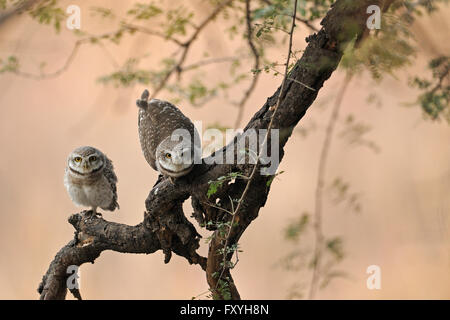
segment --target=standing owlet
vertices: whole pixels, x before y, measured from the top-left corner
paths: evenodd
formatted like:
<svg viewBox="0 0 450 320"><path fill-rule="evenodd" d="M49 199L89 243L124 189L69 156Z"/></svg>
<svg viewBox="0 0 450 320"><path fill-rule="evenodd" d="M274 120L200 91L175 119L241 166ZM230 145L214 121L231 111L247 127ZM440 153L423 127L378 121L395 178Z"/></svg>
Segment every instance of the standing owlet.
<svg viewBox="0 0 450 320"><path fill-rule="evenodd" d="M171 179L183 176L189 173L192 169L194 165L194 159L198 160L201 155L200 139L198 133L190 119L185 116L177 107L166 101L155 99L148 101L149 93L146 89L142 94L140 99L136 102L139 109L138 128L141 147L146 160L152 168Z"/></svg>
<svg viewBox="0 0 450 320"><path fill-rule="evenodd" d="M87 146L76 148L69 156L67 162L67 166L65 170L64 183L71 199L76 205L90 207L95 215L97 212L97 207L107 210L112 211L119 207L117 200L117 192L116 188L117 178L115 174L111 160L106 157L100 150Z"/></svg>

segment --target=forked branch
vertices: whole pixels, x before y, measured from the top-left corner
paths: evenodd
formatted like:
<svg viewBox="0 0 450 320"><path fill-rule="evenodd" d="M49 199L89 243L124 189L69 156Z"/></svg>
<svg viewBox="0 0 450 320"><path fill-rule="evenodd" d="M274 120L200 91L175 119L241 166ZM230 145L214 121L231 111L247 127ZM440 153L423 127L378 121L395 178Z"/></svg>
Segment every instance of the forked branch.
<svg viewBox="0 0 450 320"><path fill-rule="evenodd" d="M223 238L215 227L218 222L229 223L233 218L226 211L235 212L230 199L239 199L246 188L246 194L234 219L232 228L227 237L228 246L235 245L252 221L258 216L260 208L264 206L270 189L271 176L262 175L256 170L247 189L247 180L239 177L233 184L223 184L211 198L207 196L210 181L214 181L233 172L239 172L241 176L249 177L254 169L254 164L209 164L205 163L196 166L191 173L181 179L174 185L164 178L160 178L150 192L146 202L146 210L143 222L136 226L128 226L106 221L100 218L87 219L84 214L73 215L70 221L76 229L75 239L61 249L51 264L39 288L42 299L63 299L66 294L67 266L92 262L105 250L135 253L151 253L161 249L165 254L165 262L169 262L172 252L184 257L192 264L198 264L205 270L210 290L215 298L222 299L226 298L239 299L240 296L228 268L224 271L221 284L229 290L229 295L216 294L217 273L222 271L223 257L215 250L223 245ZM337 67L341 59L346 44L355 38L359 41L368 34L366 30L367 6L375 4L381 7L389 1L375 0L352 1L344 0L337 0L321 23L323 28L317 33L306 38L308 45L303 55L288 74L285 84L274 93L248 123L244 130L273 128L280 130L279 149L271 152L278 152L280 161L284 154L284 148L294 128L317 97L318 92ZM192 199L193 215L200 225L214 231L207 259L198 255L196 251L199 245L199 236L195 228L186 218L183 212L182 203L190 197ZM207 203L221 204L222 210ZM226 151L236 145L228 145L222 150ZM236 149L231 150L236 156Z"/></svg>

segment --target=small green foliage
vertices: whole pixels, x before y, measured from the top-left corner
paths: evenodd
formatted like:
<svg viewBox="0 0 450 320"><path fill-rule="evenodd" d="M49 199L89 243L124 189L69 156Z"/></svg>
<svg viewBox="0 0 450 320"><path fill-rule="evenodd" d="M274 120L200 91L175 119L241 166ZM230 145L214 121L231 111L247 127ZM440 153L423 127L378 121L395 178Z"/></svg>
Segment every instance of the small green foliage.
<svg viewBox="0 0 450 320"><path fill-rule="evenodd" d="M109 40L118 45L120 42L122 38L125 33L125 30L121 28L121 29L118 30L110 36L105 36L110 39ZM91 38L91 42L94 43L98 42L99 39L97 38ZM130 58L129 62L131 60Z"/></svg>
<svg viewBox="0 0 450 320"><path fill-rule="evenodd" d="M210 181L208 182L209 186L207 193L207 197L210 198L210 196L211 196L217 193L219 187L222 185L223 181L217 180L213 181Z"/></svg>
<svg viewBox="0 0 450 320"><path fill-rule="evenodd" d="M314 2L310 1L302 1L301 3L306 4L304 3L309 3L309 4L305 9L301 8L300 12L304 16L309 20L313 20L321 18L322 16L326 14L334 0L315 0Z"/></svg>
<svg viewBox="0 0 450 320"><path fill-rule="evenodd" d="M329 188L331 192L333 204L337 205L341 203L345 203L350 209L357 213L361 213L362 207L360 201L360 194L350 191L350 184L339 177L336 177L332 182Z"/></svg>
<svg viewBox="0 0 450 320"><path fill-rule="evenodd" d="M348 277L348 273L343 271L338 270L334 270L334 271L327 272L324 276L320 284L320 289L323 289L328 286L333 279L340 278L346 278Z"/></svg>
<svg viewBox="0 0 450 320"><path fill-rule="evenodd" d="M294 241L294 242L299 240L300 236L306 231L310 223L310 217L309 213L305 212L297 219L288 225L285 230L285 237L287 240Z"/></svg>
<svg viewBox="0 0 450 320"><path fill-rule="evenodd" d="M409 24L402 20L396 15L385 13L383 16L381 29L368 37L356 48L354 42L348 45L345 50L340 66L354 73L357 73L367 69L374 80L381 80L385 74L393 75L396 70L411 63L411 59L415 53L415 49L412 44L411 39L411 34L409 28Z"/></svg>
<svg viewBox="0 0 450 320"><path fill-rule="evenodd" d="M303 299L305 296L303 292L307 290L307 286L306 283L303 283L295 282L289 287L288 292L287 299L291 300L298 299Z"/></svg>
<svg viewBox="0 0 450 320"><path fill-rule="evenodd" d="M220 177L213 181L208 181L209 187L207 193L207 197L209 198L213 195L217 193L218 189L222 186L224 182L228 181L232 181L238 178L240 178L247 179L248 177L239 172L232 172L224 176L220 176Z"/></svg>
<svg viewBox="0 0 450 320"><path fill-rule="evenodd" d="M135 83L148 84L152 76L151 71L137 69L136 67L140 60L137 59L132 58L127 60L123 67L118 71L114 72L109 75L105 76L99 78L98 81L105 84L112 83L117 87L121 85L122 86L126 87L130 86Z"/></svg>
<svg viewBox="0 0 450 320"><path fill-rule="evenodd" d="M444 119L450 123L450 56L441 56L432 60L431 60L428 67L432 72L432 79L428 80L423 78L415 77L411 82L411 86L415 87L421 90L423 93L418 97L417 102L421 107L423 111L430 119L435 120Z"/></svg>
<svg viewBox="0 0 450 320"><path fill-rule="evenodd" d="M243 251L239 249L239 245L240 244L236 243L232 245L225 248L219 249L218 249L217 253L222 255L226 254L227 255L231 253L237 252L241 252ZM228 263L228 268L232 268L235 266L229 260ZM223 265L223 262L222 263Z"/></svg>
<svg viewBox="0 0 450 320"><path fill-rule="evenodd" d="M206 96L215 94L215 90L208 90L208 89L202 81L198 79L195 79L189 84L188 89L188 93L189 91L188 98L190 103L195 104L202 98L206 97Z"/></svg>
<svg viewBox="0 0 450 320"><path fill-rule="evenodd" d="M98 81L107 84L111 83L117 87L122 86L127 87L135 84L136 83L146 84L146 85L150 84L154 87L158 86L170 70L174 67L175 61L170 58L166 58L161 60L160 64L162 67L162 69L158 71L152 71L138 68L138 64L140 63L141 58L129 58L125 63L121 68L121 69L110 74L99 78Z"/></svg>
<svg viewBox="0 0 450 320"><path fill-rule="evenodd" d="M224 238L232 226L236 226L236 222L232 225L231 221L218 221L216 222L212 221L208 221L204 227L212 227L218 231L220 237ZM212 239L214 235L210 235L205 241L205 243L209 243Z"/></svg>
<svg viewBox="0 0 450 320"><path fill-rule="evenodd" d="M138 20L147 20L151 18L155 17L163 13L163 10L152 2L150 3L136 3L133 8L127 11L127 14Z"/></svg>
<svg viewBox="0 0 450 320"><path fill-rule="evenodd" d="M382 100L380 96L373 92L367 96L366 101L368 104L372 104L379 108L382 106Z"/></svg>
<svg viewBox="0 0 450 320"><path fill-rule="evenodd" d="M275 178L280 175L284 173L286 171L281 171L277 173L276 174L271 176L266 183L266 186L269 187L272 183Z"/></svg>
<svg viewBox="0 0 450 320"><path fill-rule="evenodd" d="M194 13L189 11L183 6L180 6L175 9L169 10L166 13L166 19L163 25L165 35L169 38L175 35L186 35L186 27L193 21L191 21L194 16Z"/></svg>
<svg viewBox="0 0 450 320"><path fill-rule="evenodd" d="M198 107L203 105L211 99L217 95L219 88L213 86L209 87L199 78L193 78L188 84L187 86L183 86L180 82L174 85L168 85L167 89L169 92L178 94L180 101L183 99L187 99L191 105Z"/></svg>
<svg viewBox="0 0 450 320"><path fill-rule="evenodd" d="M9 56L5 61L1 59L0 60L0 73L11 72L17 72L19 69L19 62L16 56Z"/></svg>
<svg viewBox="0 0 450 320"><path fill-rule="evenodd" d="M343 130L339 133L339 137L343 139L351 145L362 146L367 147L376 153L379 153L381 149L375 142L364 137L371 131L371 126L367 124L357 121L353 115L351 113L345 118Z"/></svg>
<svg viewBox="0 0 450 320"><path fill-rule="evenodd" d="M304 275L308 269L311 273L315 268L319 275L319 283L321 290L333 280L337 278L345 277L346 273L336 268L345 257L343 241L341 237L332 237L328 238L324 236L323 240L319 244L318 257L315 250L310 247L316 232L313 224L309 221L311 216L308 212L304 212L299 218L288 224L284 232L284 237L296 247L280 260L280 264L285 270L293 272L302 272ZM305 293L309 288L310 284L308 281L300 280L293 283L289 290L289 297L304 297ZM320 264L317 263L320 258Z"/></svg>
<svg viewBox="0 0 450 320"><path fill-rule="evenodd" d="M219 221L217 222L216 223L216 227L218 231L220 237L225 238L231 227L231 222L229 221Z"/></svg>
<svg viewBox="0 0 450 320"><path fill-rule="evenodd" d="M212 99L217 97L221 92L226 96L229 89L233 86L238 84L240 80L244 79L247 75L243 75L241 79L239 75L229 83L223 81L219 81L215 84L208 83L202 80L202 74L198 74L193 76L189 82L185 85L180 81L173 84L168 84L164 87L168 92L176 94L176 98L179 101L187 100L192 106L196 107L200 107L204 105Z"/></svg>
<svg viewBox="0 0 450 320"><path fill-rule="evenodd" d="M426 0L422 1L410 0L406 0L402 1L394 1L390 6L391 11L396 11L401 9L402 15L402 19L411 23L417 18L415 17L421 17L425 13L429 14L437 10L439 3L443 3L448 4L448 0L434 0L430 1Z"/></svg>
<svg viewBox="0 0 450 320"><path fill-rule="evenodd" d="M326 247L329 252L332 253L337 260L342 260L344 256L343 247L343 242L341 238L340 237L336 237L334 238L328 239L326 242Z"/></svg>
<svg viewBox="0 0 450 320"><path fill-rule="evenodd" d="M252 13L254 20L271 21L272 26L279 28L286 29L291 20L290 17L292 14L293 1L289 0L271 0L269 5L264 0L261 4L261 7L254 9ZM322 18L328 11L334 0L313 0L315 1L299 0L297 6L297 16L307 21L311 22ZM267 30L263 30L261 34L265 32L270 32Z"/></svg>
<svg viewBox="0 0 450 320"><path fill-rule="evenodd" d="M29 11L30 15L40 23L49 25L53 24L54 28L57 33L60 31L61 25L61 21L65 19L66 17L65 11L57 6L57 0L43 0L38 2L37 1L37 5L32 7L33 8Z"/></svg>
<svg viewBox="0 0 450 320"><path fill-rule="evenodd" d="M216 299L231 300L231 292L229 286L229 280L227 276L225 279L219 279L217 289L216 288L217 293L213 293L213 299L218 300Z"/></svg>
<svg viewBox="0 0 450 320"><path fill-rule="evenodd" d="M108 8L94 6L90 8L91 14L94 16L99 16L102 18L114 18L115 16L112 10Z"/></svg>

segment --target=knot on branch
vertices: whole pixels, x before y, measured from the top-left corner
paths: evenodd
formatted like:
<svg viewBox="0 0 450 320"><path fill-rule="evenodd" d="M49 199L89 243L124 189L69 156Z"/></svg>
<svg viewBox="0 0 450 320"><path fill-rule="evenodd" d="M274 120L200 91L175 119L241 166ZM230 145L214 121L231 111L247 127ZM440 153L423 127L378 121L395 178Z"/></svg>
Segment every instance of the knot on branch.
<svg viewBox="0 0 450 320"><path fill-rule="evenodd" d="M184 202L190 195L190 183L184 179L179 179L173 184L167 179L160 177L148 196L145 202L146 206L146 211L144 217L144 226L155 233L159 241L165 257L163 262L168 263L170 260L173 252L186 258L190 264L200 264L203 269L206 268L206 259L199 256L196 252L200 245L199 242L201 237L191 222L185 217L182 206Z"/></svg>

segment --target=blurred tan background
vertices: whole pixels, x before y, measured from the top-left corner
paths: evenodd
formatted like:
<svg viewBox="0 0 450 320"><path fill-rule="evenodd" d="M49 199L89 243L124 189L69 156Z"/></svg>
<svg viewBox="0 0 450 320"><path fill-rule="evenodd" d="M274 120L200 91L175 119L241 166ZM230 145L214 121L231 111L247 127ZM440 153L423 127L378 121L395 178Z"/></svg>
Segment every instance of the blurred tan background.
<svg viewBox="0 0 450 320"><path fill-rule="evenodd" d="M338 279L318 294L318 298L335 299L450 299L450 247L448 214L450 210L450 125L423 120L419 107L403 107L403 103L413 101L418 93L406 86L408 77L423 73L429 57L450 52L448 37L450 10L446 9L429 18L423 18L414 25L420 48L415 64L397 75L397 79L388 76L377 87L367 74L354 80L344 98L342 116L352 113L373 128L368 137L382 148L378 155L365 148L351 148L339 138L335 140L330 155L328 180L340 175L351 182L351 187L362 194L362 213L356 214L327 202L324 213L324 232L329 236L337 235L343 237L346 256L339 268L350 275L350 279ZM137 112L135 101L145 87L117 88L96 83L97 78L115 70L111 57L121 65L130 55L151 54L146 63L155 63L170 52L160 40L143 35L125 38L120 46L107 44L108 55L98 46L82 46L67 71L52 79L38 81L9 74L0 74L0 299L38 299L36 288L57 251L73 237L73 228L67 221L68 215L80 211L71 203L63 184L63 174L67 155L78 145L93 145L102 150L113 160L119 180L118 186L120 211L104 214L105 219L135 225L143 219L144 201L157 176L142 157L137 132ZM285 157L279 169L286 172L274 181L267 204L239 241L243 252L233 275L243 299L286 299L289 286L296 280L309 281L310 275L304 272L288 273L276 263L293 248L282 236L285 225L304 211L312 211L318 159L332 100L345 75L337 71L321 91L318 98L299 125L305 127L314 122L318 128L305 138L295 133L287 145ZM93 265L82 265L81 291L85 299L188 299L207 290L205 275L198 266L191 266L183 259L176 256L165 266L161 251L151 255L138 255L103 252ZM37 72L40 61L47 61L46 71L50 72L62 67L77 38L63 26L59 36L52 28L38 24L26 16L11 18L0 27L0 58L15 54L20 58L22 71ZM203 121L204 127L215 122L231 127L238 112L233 106L215 100L202 108L194 108L183 102L180 109L192 119ZM222 57L233 53L219 22L211 24L195 45L189 59L194 62L206 48ZM281 79L264 73L245 110L243 125L278 87ZM89 16L89 6L111 4L104 1L67 1L82 8L81 28L97 34L113 30L115 22ZM371 264L380 265L382 274L382 290L366 289L366 268ZM208 69L207 76L215 80L228 69L223 65L214 65ZM306 30L299 25L295 40L295 49L304 49ZM211 9L193 0L190 5L201 18ZM381 108L366 102L368 95L375 93L381 98ZM128 2L115 2L114 9L123 11L131 6ZM271 53L280 60L286 55L283 49ZM201 253L206 254L207 246L202 239ZM187 216L191 211L189 200L185 206ZM240 96L244 91L233 90ZM163 93L160 98L170 98Z"/></svg>

